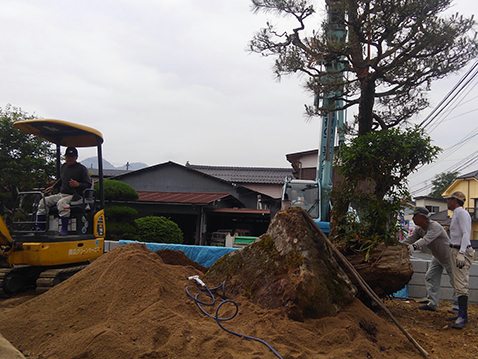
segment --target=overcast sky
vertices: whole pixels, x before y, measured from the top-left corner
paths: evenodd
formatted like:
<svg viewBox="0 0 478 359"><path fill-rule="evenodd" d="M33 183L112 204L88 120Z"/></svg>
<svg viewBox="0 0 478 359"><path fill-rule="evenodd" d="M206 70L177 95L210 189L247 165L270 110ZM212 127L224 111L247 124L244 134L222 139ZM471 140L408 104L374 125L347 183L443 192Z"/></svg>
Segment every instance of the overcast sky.
<svg viewBox="0 0 478 359"><path fill-rule="evenodd" d="M283 78L280 83L275 80L271 70L274 61L246 51L249 40L269 20L276 24L279 20L271 14L252 14L249 0L49 0L3 0L0 5L0 108L10 104L39 117L67 120L95 128L104 135L103 157L117 167L129 162L142 162L153 165L169 161L184 164L188 161L193 164L259 167L289 167L285 154L318 148L320 120L306 121L303 115L304 105L311 103L310 95L303 90L297 77ZM474 100L469 102L430 134L437 145L445 148L453 145L476 127ZM477 141L471 141L458 152L411 180L415 186L449 167L475 150ZM466 71L462 71L433 87L431 95L433 105L437 105ZM468 15L475 13L478 7L476 0L456 0L453 10ZM80 149L80 160L95 155L95 150ZM324 14L325 1L316 1L318 14ZM427 116L425 111L415 121L419 122ZM477 163L470 171L478 169Z"/></svg>

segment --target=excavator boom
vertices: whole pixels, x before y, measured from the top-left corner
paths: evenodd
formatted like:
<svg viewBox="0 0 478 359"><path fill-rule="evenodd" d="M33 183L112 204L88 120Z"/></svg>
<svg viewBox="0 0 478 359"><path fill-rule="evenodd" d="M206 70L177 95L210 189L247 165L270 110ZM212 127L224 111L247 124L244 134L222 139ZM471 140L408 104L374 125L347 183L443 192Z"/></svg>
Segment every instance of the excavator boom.
<svg viewBox="0 0 478 359"><path fill-rule="evenodd" d="M7 227L2 217L0 215L0 245L11 245L13 242L13 240Z"/></svg>

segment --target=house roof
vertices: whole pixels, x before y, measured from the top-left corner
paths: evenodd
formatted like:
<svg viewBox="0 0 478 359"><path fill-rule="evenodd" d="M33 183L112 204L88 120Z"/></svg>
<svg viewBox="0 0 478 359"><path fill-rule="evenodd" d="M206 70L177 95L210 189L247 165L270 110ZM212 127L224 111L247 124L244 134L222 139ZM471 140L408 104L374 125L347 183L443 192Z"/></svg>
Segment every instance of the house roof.
<svg viewBox="0 0 478 359"><path fill-rule="evenodd" d="M312 149L314 150L310 150L298 152L294 153L286 154L286 159L290 162L297 160L298 160L302 157L310 155L318 155L318 149Z"/></svg>
<svg viewBox="0 0 478 359"><path fill-rule="evenodd" d="M422 199L431 201L440 202L447 202L447 200L443 198L438 198L427 196L417 196L419 197L414 197L414 201Z"/></svg>
<svg viewBox="0 0 478 359"><path fill-rule="evenodd" d="M241 167L219 166L195 165L187 163L186 167L223 180L234 183L267 184L283 184L286 177L290 177L293 172L293 168L278 168L256 167Z"/></svg>
<svg viewBox="0 0 478 359"><path fill-rule="evenodd" d="M132 172L131 170L111 169L103 169L103 176L106 178L112 177L123 174L127 173ZM99 170L94 168L88 168L88 172L94 177L98 177L99 175Z"/></svg>
<svg viewBox="0 0 478 359"><path fill-rule="evenodd" d="M429 218L433 220L438 222L442 222L448 219L449 219L448 214L448 210L446 210L430 215L430 217Z"/></svg>
<svg viewBox="0 0 478 359"><path fill-rule="evenodd" d="M461 175L456 178L456 179L460 179L473 178L478 179L478 170L475 170L475 171L467 173L468 174Z"/></svg>
<svg viewBox="0 0 478 359"><path fill-rule="evenodd" d="M137 191L139 197L138 202L150 202L173 203L202 204L208 204L217 200L230 196L230 193L203 193L181 192L165 192L143 191Z"/></svg>
<svg viewBox="0 0 478 359"><path fill-rule="evenodd" d="M212 178L217 181L220 181L226 183L230 183L230 182L219 177L214 176L209 174L205 172L199 171L191 167L186 164L186 166L181 165L171 161L168 161L163 163L143 168L137 170L129 171L125 173L114 176L114 179L121 179L129 176L133 176L139 173L150 172L162 167L173 166L183 168L189 171L198 173L203 176L206 176Z"/></svg>

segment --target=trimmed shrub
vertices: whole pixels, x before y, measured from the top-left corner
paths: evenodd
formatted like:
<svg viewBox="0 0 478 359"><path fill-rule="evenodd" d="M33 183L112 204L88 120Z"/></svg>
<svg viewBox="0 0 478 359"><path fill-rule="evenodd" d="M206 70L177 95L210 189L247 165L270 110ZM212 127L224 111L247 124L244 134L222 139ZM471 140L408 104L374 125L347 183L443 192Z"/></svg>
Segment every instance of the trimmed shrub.
<svg viewBox="0 0 478 359"><path fill-rule="evenodd" d="M136 201L139 197L136 191L129 185L125 183L120 181L107 179L108 180L104 180L104 189L105 199L110 201L114 200L125 201ZM95 190L99 192L99 184L97 181L94 186Z"/></svg>
<svg viewBox="0 0 478 359"><path fill-rule="evenodd" d="M125 239L124 236L127 235L132 235L136 234L137 230L136 229L132 224L125 222L108 222L107 220L106 225L106 232L111 238L112 239Z"/></svg>
<svg viewBox="0 0 478 359"><path fill-rule="evenodd" d="M149 217L144 217L134 220L138 229L138 234L141 238L142 241L160 243L172 243L181 244L183 241L183 233L176 223L164 217L148 216Z"/></svg>
<svg viewBox="0 0 478 359"><path fill-rule="evenodd" d="M126 218L130 219L138 216L138 212L136 209L126 206L109 206L105 208L105 213L106 217L115 219L120 222L120 219Z"/></svg>

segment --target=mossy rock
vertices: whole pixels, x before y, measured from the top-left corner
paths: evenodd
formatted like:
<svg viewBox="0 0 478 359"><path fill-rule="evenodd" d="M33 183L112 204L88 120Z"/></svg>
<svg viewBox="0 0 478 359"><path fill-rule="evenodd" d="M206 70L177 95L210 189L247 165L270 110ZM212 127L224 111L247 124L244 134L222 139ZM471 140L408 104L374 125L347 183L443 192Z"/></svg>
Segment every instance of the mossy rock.
<svg viewBox="0 0 478 359"><path fill-rule="evenodd" d="M302 322L305 318L318 318L335 315L339 310L353 299L357 291L336 261L322 236L312 228L306 218L308 214L300 208L296 207L278 213L271 222L267 232L258 238L252 244L221 257L207 272L204 279L212 285L226 281L227 294L234 296L242 295L247 297L262 307L269 309L280 309L285 316Z"/></svg>

